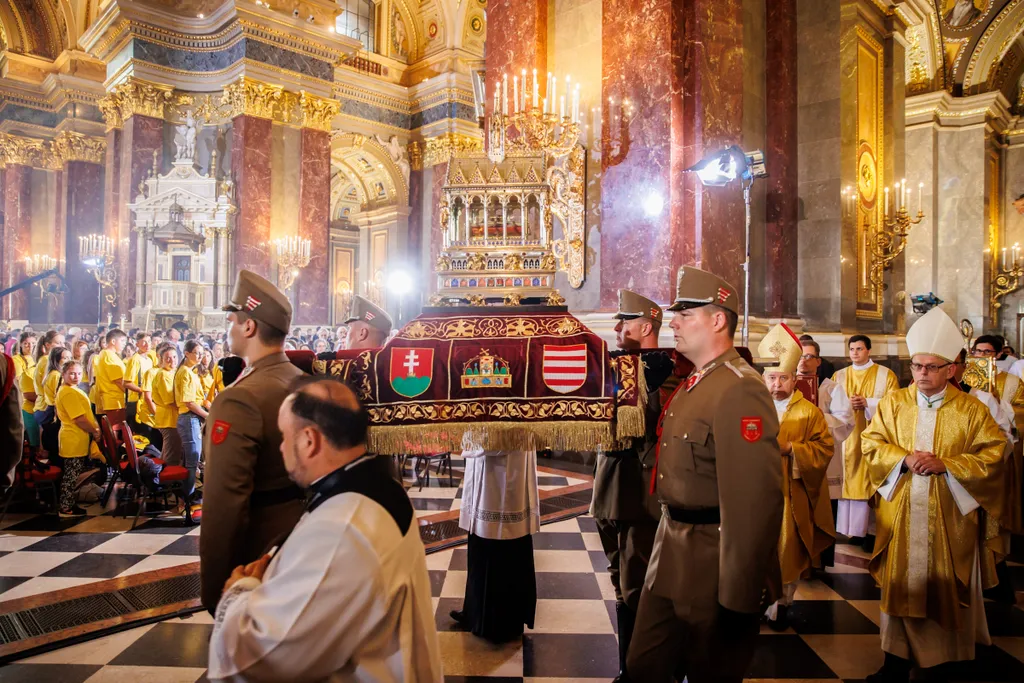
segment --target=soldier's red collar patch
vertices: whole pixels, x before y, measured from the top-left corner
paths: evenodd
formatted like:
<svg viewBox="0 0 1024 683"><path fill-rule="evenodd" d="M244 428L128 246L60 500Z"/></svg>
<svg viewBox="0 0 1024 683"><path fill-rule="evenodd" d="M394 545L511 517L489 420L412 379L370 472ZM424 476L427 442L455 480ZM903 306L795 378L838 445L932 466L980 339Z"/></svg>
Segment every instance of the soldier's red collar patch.
<svg viewBox="0 0 1024 683"><path fill-rule="evenodd" d="M741 420L741 432L743 439L751 443L757 442L761 438L763 431L762 417L743 417Z"/></svg>
<svg viewBox="0 0 1024 683"><path fill-rule="evenodd" d="M211 440L214 445L219 445L225 441L228 435L230 428L230 424L222 420L215 420L211 429Z"/></svg>

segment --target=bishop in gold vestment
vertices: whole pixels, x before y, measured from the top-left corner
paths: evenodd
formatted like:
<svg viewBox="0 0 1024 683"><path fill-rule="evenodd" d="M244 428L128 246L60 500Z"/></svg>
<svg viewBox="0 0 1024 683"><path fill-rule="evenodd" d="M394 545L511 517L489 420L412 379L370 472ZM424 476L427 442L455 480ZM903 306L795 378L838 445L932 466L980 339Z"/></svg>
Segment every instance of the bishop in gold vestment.
<svg viewBox="0 0 1024 683"><path fill-rule="evenodd" d="M918 320L908 333L907 344L911 354L915 385L888 395L879 403L877 415L861 436L871 492L879 494L875 551L868 568L881 587L881 635L887 663L870 681L907 681L911 662L922 668L974 657L975 642L990 643L981 595L980 544L997 540L998 528L978 522L982 511L994 519L1002 519L1005 498L1003 456L1006 438L984 404L947 383L961 342L957 325L937 307Z"/></svg>

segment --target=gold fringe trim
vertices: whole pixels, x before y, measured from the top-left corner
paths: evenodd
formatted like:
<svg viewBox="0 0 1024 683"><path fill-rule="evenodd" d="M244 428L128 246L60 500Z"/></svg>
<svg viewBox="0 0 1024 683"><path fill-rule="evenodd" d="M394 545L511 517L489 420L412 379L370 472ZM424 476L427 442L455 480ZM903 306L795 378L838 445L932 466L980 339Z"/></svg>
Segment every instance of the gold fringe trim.
<svg viewBox="0 0 1024 683"><path fill-rule="evenodd" d="M646 410L648 395L648 391L642 358L638 355L636 359L636 378L637 405L633 406L627 404L616 408L616 437L620 445L632 438L644 438L646 434Z"/></svg>
<svg viewBox="0 0 1024 683"><path fill-rule="evenodd" d="M391 426L370 426L368 433L368 449L374 453L384 455L412 455L443 452L461 453L463 449L463 434L469 433L483 437L484 450L527 450L540 449L592 451L602 444L611 444L613 437L612 422L566 422L562 421L532 424L495 422L466 423L454 422L429 425Z"/></svg>

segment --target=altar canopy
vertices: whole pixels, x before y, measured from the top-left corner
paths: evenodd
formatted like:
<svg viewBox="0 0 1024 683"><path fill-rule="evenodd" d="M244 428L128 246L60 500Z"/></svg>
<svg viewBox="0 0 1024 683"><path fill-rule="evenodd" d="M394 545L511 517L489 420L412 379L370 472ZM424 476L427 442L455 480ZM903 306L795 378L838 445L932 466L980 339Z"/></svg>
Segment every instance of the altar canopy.
<svg viewBox="0 0 1024 683"><path fill-rule="evenodd" d="M643 435L643 401L646 394L638 355L610 358L606 343L561 307L527 307L431 309L409 323L380 350L339 352L336 360L317 360L309 366L313 373L335 376L355 387L370 416L369 449L380 454L403 454L461 449L463 435L468 431L480 436L487 450L524 450L528 449L593 450L600 445L610 449L616 440Z"/></svg>

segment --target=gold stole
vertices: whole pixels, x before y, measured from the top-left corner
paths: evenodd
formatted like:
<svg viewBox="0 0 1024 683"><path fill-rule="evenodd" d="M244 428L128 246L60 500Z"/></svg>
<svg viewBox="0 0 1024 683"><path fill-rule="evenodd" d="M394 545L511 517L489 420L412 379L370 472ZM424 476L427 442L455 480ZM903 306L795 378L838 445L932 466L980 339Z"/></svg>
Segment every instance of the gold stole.
<svg viewBox="0 0 1024 683"><path fill-rule="evenodd" d="M850 500L868 500L871 495L871 489L867 469L863 461L861 445L861 434L867 426L866 410L854 410L855 427L850 435L843 443L843 464L844 472L842 498ZM857 394L872 398L880 398L884 396L887 376L877 363L860 373L850 366L840 371L847 397ZM872 392L868 392L867 387L872 387Z"/></svg>
<svg viewBox="0 0 1024 683"><path fill-rule="evenodd" d="M912 614L925 614L926 610L928 570L930 558L929 523L929 504L931 477L927 475L918 475L908 470L907 475L911 477L910 487L909 532L910 539L907 577L908 587L907 595ZM934 441L938 410L934 408L922 408L918 405L915 431L914 450L934 453Z"/></svg>

